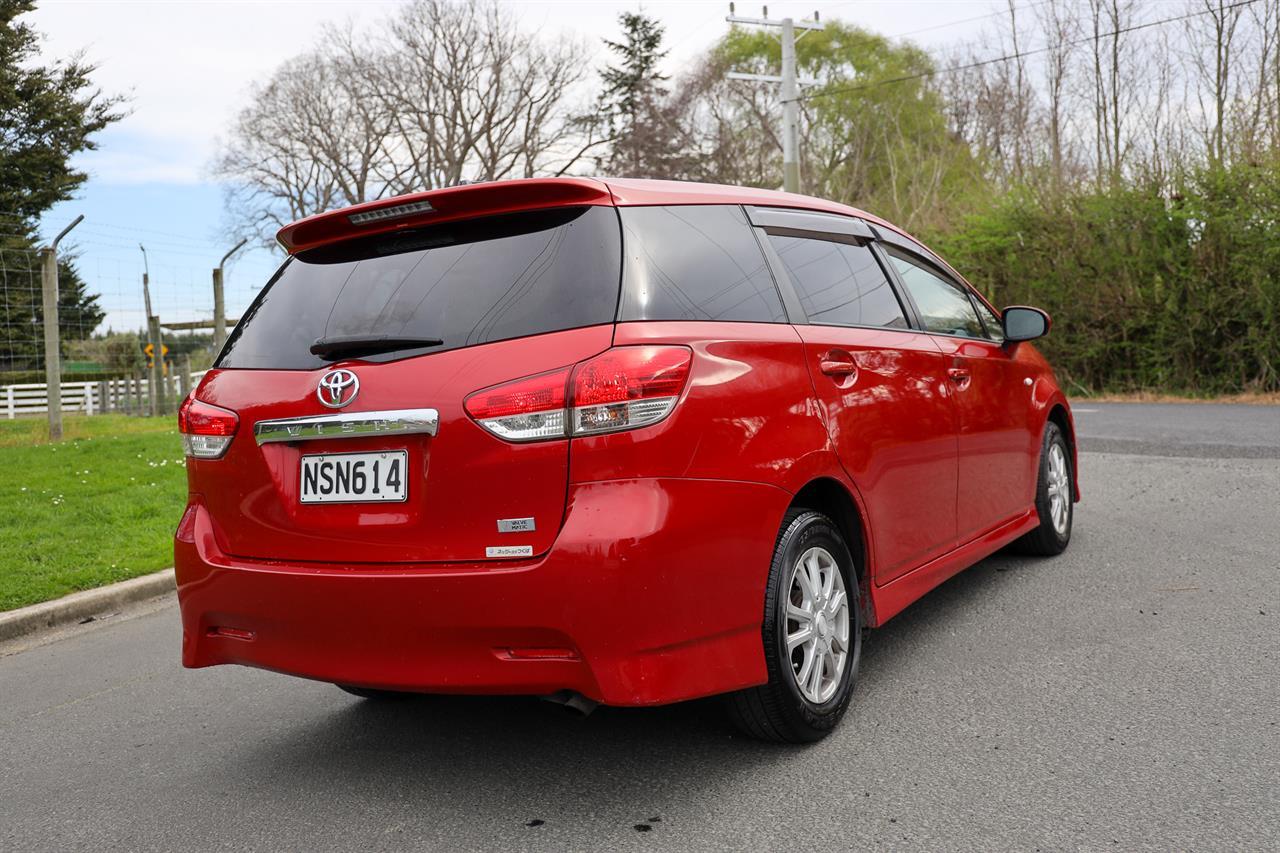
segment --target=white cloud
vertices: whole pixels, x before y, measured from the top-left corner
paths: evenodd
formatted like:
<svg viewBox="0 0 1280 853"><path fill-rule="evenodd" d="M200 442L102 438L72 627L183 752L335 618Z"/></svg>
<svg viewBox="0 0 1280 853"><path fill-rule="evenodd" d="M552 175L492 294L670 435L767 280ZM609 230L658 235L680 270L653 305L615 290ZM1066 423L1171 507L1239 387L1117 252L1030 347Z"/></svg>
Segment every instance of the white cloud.
<svg viewBox="0 0 1280 853"><path fill-rule="evenodd" d="M132 114L102 137L102 151L86 155L82 164L96 179L110 183L134 183L161 180L188 183L205 181L218 139L243 102L253 82L265 80L279 64L309 47L326 25L350 19L359 24L387 15L404 0L330 0L323 2L221 0L45 0L28 19L45 36L43 54L62 58L82 49L100 66L93 79L106 92L131 94ZM639 8L660 19L666 28L670 70L674 70L726 30L724 0L637 3L558 0L551 2L508 2L504 4L523 26L551 37L565 30L599 47L602 37L617 38L617 14ZM989 11L991 3L966 0L927 0L890 4L792 2L776 0L769 4L771 16L808 17L816 8L891 33L904 26L959 19ZM739 3L739 12L757 14L754 4ZM942 30L936 35L954 40L955 31Z"/></svg>

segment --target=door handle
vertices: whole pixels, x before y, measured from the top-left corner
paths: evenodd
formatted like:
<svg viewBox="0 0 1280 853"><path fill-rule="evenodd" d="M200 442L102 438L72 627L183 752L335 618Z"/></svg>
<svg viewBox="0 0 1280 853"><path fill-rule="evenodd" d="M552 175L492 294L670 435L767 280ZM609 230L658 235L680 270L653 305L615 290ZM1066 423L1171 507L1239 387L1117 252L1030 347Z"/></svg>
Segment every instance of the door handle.
<svg viewBox="0 0 1280 853"><path fill-rule="evenodd" d="M819 360L819 370L825 375L836 377L843 377L856 374L857 368L850 353L838 350L833 350L822 355Z"/></svg>
<svg viewBox="0 0 1280 853"><path fill-rule="evenodd" d="M949 368L947 372L952 382L962 389L968 385L971 379L971 374L968 368Z"/></svg>

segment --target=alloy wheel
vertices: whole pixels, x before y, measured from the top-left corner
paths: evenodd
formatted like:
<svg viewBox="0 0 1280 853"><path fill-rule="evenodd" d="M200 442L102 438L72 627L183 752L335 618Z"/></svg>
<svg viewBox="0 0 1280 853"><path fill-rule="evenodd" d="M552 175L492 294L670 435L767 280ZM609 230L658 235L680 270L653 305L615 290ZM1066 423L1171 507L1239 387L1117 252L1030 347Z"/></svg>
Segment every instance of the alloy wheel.
<svg viewBox="0 0 1280 853"><path fill-rule="evenodd" d="M810 702L820 705L830 700L838 690L850 650L850 605L844 579L836 560L824 547L812 547L805 551L794 564L788 586L787 621L787 651L796 683L803 696Z"/></svg>
<svg viewBox="0 0 1280 853"><path fill-rule="evenodd" d="M1065 534L1067 529L1070 501L1070 481L1065 453L1060 443L1053 443L1049 449L1047 490L1051 520L1055 530L1060 536Z"/></svg>

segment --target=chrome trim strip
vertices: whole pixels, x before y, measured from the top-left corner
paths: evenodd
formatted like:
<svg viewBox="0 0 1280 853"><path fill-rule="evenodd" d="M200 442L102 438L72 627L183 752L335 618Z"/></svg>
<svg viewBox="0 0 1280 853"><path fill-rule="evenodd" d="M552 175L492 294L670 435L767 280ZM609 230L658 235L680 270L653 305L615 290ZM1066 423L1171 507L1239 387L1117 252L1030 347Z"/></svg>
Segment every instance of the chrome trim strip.
<svg viewBox="0 0 1280 853"><path fill-rule="evenodd" d="M366 412L347 412L336 414L259 421L253 426L257 444L325 439L351 438L414 434L437 435L439 416L437 409L425 408Z"/></svg>

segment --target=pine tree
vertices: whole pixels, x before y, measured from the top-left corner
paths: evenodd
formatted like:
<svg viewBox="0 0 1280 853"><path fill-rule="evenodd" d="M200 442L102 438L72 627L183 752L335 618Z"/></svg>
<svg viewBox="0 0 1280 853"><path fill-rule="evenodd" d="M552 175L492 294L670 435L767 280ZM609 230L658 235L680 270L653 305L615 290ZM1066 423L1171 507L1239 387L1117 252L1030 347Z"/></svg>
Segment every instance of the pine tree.
<svg viewBox="0 0 1280 853"><path fill-rule="evenodd" d="M38 34L19 17L35 8L34 0L0 0L0 211L33 220L58 201L66 200L88 176L71 165L71 156L97 147L92 136L123 116L119 110L122 100L106 96L92 86L90 75L96 68L77 55L69 61L38 65Z"/></svg>
<svg viewBox="0 0 1280 853"><path fill-rule="evenodd" d="M72 166L73 155L97 147L92 136L121 117L121 98L105 96L89 81L94 67L77 56L68 61L43 65L38 62L38 34L19 18L34 8L34 0L0 0L0 369L36 369L43 363L40 270L35 223L54 203L68 199L88 176ZM87 336L105 315L69 259L60 263L59 325L65 335Z"/></svg>
<svg viewBox="0 0 1280 853"><path fill-rule="evenodd" d="M605 45L620 59L618 64L608 66L600 73L604 86L601 96L601 109L607 118L608 136L614 140L604 164L611 175L635 177L666 177L670 175L677 147L671 145L674 128L663 108L668 93L662 84L669 78L658 70L668 51L661 49L664 30L657 20L640 13L624 13L618 16L624 37L619 41L605 40Z"/></svg>

